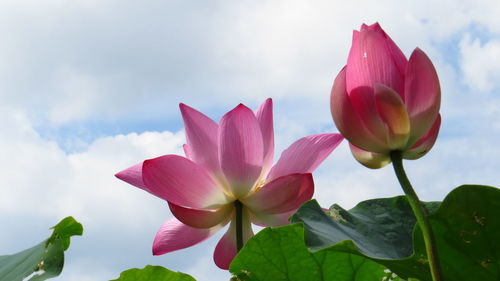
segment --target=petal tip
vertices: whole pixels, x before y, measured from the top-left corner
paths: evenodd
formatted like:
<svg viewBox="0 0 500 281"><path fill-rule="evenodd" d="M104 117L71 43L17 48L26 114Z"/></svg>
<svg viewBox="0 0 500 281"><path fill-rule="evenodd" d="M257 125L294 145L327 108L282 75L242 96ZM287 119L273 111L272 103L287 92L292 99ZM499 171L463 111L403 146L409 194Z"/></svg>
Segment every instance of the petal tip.
<svg viewBox="0 0 500 281"><path fill-rule="evenodd" d="M267 98L263 103L263 104L266 108L270 108L272 111L273 106L273 102L272 98Z"/></svg>
<svg viewBox="0 0 500 281"><path fill-rule="evenodd" d="M417 47L416 47L412 52L410 56L409 60L416 59L422 60L422 59L426 60L432 64L432 63L429 57L428 56L421 48ZM417 56L419 56L418 58L414 58Z"/></svg>
<svg viewBox="0 0 500 281"><path fill-rule="evenodd" d="M224 115L222 118L223 119L228 116L237 116L243 112L251 112L253 116L254 115L253 111L245 105L241 103L239 104L231 110L225 114Z"/></svg>
<svg viewBox="0 0 500 281"><path fill-rule="evenodd" d="M152 255L157 256L165 254L169 252L169 251L162 250L160 244L161 244L158 238L158 234L157 234L154 239L151 251L152 251Z"/></svg>
<svg viewBox="0 0 500 281"><path fill-rule="evenodd" d="M114 174L115 177L121 180L123 180L123 172L125 171L121 171L119 172Z"/></svg>
<svg viewBox="0 0 500 281"><path fill-rule="evenodd" d="M242 103L238 104L234 109L235 110L250 110L247 106Z"/></svg>
<svg viewBox="0 0 500 281"><path fill-rule="evenodd" d="M382 30L381 26L380 26L379 22L376 22L368 26L369 28Z"/></svg>
<svg viewBox="0 0 500 281"><path fill-rule="evenodd" d="M181 112L181 114L184 118L186 113L187 115L189 112L194 110L193 108L183 103L179 103L179 108Z"/></svg>
<svg viewBox="0 0 500 281"><path fill-rule="evenodd" d="M203 115L202 113L192 107L187 105L183 103L179 103L179 108L181 112L183 119L190 117L191 118L195 117L197 115Z"/></svg>
<svg viewBox="0 0 500 281"><path fill-rule="evenodd" d="M422 49L421 48L417 46L414 50L413 52L420 52L424 53Z"/></svg>
<svg viewBox="0 0 500 281"><path fill-rule="evenodd" d="M153 245L152 251L152 255L156 256L161 255L163 254L156 249L155 248Z"/></svg>
<svg viewBox="0 0 500 281"><path fill-rule="evenodd" d="M185 111L185 110L190 108L190 107L183 103L179 103L179 108L181 112L181 113Z"/></svg>

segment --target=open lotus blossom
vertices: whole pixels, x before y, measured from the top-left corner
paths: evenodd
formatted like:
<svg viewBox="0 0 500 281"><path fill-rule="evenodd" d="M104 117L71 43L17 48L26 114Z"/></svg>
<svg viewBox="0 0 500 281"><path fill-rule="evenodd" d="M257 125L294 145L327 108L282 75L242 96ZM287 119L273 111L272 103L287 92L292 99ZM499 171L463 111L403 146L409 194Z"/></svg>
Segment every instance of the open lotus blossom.
<svg viewBox="0 0 500 281"><path fill-rule="evenodd" d="M440 84L433 64L424 52L418 48L414 50L408 60L394 42L382 29L379 23L368 26L363 24L360 31L354 31L352 43L347 63L335 79L331 93L331 110L334 121L341 134L349 141L352 153L359 162L370 168L380 168L391 162L390 151L402 151L404 159L416 159L421 157L431 149L435 142L439 131L441 119L439 114L440 102Z"/></svg>
<svg viewBox="0 0 500 281"><path fill-rule="evenodd" d="M219 124L203 114L181 103L180 108L184 122L187 142L184 146L186 157L175 155L167 155L145 161L116 174L116 177L167 201L174 217L166 221L159 229L153 243L153 255L159 255L192 246L208 238L229 223L229 228L217 244L214 254L214 261L221 269L227 269L237 252L235 210L238 203L242 208L243 243L253 236L251 222L263 226L280 226L288 223L288 217L303 203L313 197L314 185L311 173L333 150L344 139L338 134L321 134L308 136L298 140L283 152L277 163L273 167L274 139L272 99L268 99L254 112L247 107L241 104L223 116Z"/></svg>

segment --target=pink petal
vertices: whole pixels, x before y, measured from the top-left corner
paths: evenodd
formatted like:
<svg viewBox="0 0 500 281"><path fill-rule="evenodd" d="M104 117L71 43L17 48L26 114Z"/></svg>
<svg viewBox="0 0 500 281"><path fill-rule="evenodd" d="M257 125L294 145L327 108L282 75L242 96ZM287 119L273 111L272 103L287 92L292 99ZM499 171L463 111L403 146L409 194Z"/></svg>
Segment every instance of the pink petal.
<svg viewBox="0 0 500 281"><path fill-rule="evenodd" d="M157 196L177 205L193 208L207 209L216 208L229 202L229 200L222 189L205 168L183 157L175 155L167 155L144 161L143 168L143 179L146 186Z"/></svg>
<svg viewBox="0 0 500 281"><path fill-rule="evenodd" d="M244 197L248 192L253 187L261 172L263 163L263 140L261 128L253 112L245 106L241 104L236 108L224 115L220 123L219 140L219 153L222 170L229 184L233 194L237 198Z"/></svg>
<svg viewBox="0 0 500 281"><path fill-rule="evenodd" d="M298 174L298 173L280 177L266 184L245 198L241 200L252 212L276 214L277 213L282 213L296 209L305 202L311 199L314 192L314 184L312 176L310 173L304 174Z"/></svg>
<svg viewBox="0 0 500 281"><path fill-rule="evenodd" d="M117 177L117 178L137 187L147 191L151 192L145 185L142 178L142 170L143 162L141 162L122 171L114 175Z"/></svg>
<svg viewBox="0 0 500 281"><path fill-rule="evenodd" d="M377 109L377 107L374 88L364 87L359 87L352 90L349 94L349 99L355 111L362 121L367 129L368 129L378 142L383 143L384 149L387 149L387 133L386 126L379 113L380 113Z"/></svg>
<svg viewBox="0 0 500 281"><path fill-rule="evenodd" d="M350 148L353 155L358 162L367 167L372 169L376 169L381 168L385 166L391 162L389 153L379 153L367 151L350 144Z"/></svg>
<svg viewBox="0 0 500 281"><path fill-rule="evenodd" d="M186 156L186 158L192 160L190 156L190 150L188 146L186 145L188 144L184 144L183 146L183 150Z"/></svg>
<svg viewBox="0 0 500 281"><path fill-rule="evenodd" d="M227 231L218 243L214 252L214 260L216 264L219 268L227 270L232 261L237 254L236 237L236 224L234 218L230 224L229 228ZM251 225L249 218L248 212L244 209L242 224L243 232L243 243L245 243L254 235L252 230Z"/></svg>
<svg viewBox="0 0 500 281"><path fill-rule="evenodd" d="M312 173L323 161L338 145L344 138L339 134L319 134L305 137L302 138L293 143L290 147L283 151L279 160L273 167L268 175L267 180L269 182L279 177L296 173Z"/></svg>
<svg viewBox="0 0 500 281"><path fill-rule="evenodd" d="M380 26L378 22L366 27L368 29L374 30L378 32L381 32L386 39L386 43L394 62L400 73L404 74L406 71L406 69L408 62L405 55L395 43L392 39Z"/></svg>
<svg viewBox="0 0 500 281"><path fill-rule="evenodd" d="M265 175L271 167L273 162L274 150L274 140L273 117L273 106L272 99L269 98L259 107L255 113L257 119L260 126L262 132L264 149L263 152L264 153L263 166L261 174Z"/></svg>
<svg viewBox="0 0 500 281"><path fill-rule="evenodd" d="M441 120L441 116L439 114L431 129L422 137L408 150L403 153L403 158L412 160L417 159L421 157L427 153L433 146L437 138L439 132Z"/></svg>
<svg viewBox="0 0 500 281"><path fill-rule="evenodd" d="M376 83L374 86L376 105L380 116L386 125L387 140L388 148L391 150L405 149L410 133L410 123L407 111L404 103L399 95L390 88L389 88L384 85Z"/></svg>
<svg viewBox="0 0 500 281"><path fill-rule="evenodd" d="M167 221L161 226L156 235L153 244L153 255L160 255L195 245L207 239L223 227L223 225L217 225L211 228L202 229L200 228L194 228L184 224L175 218L172 218Z"/></svg>
<svg viewBox="0 0 500 281"><path fill-rule="evenodd" d="M187 151L186 153L192 161L204 167L209 171L213 173L220 173L220 166L218 156L218 125L211 119L200 112L188 106L181 103L179 106L184 121L187 143Z"/></svg>
<svg viewBox="0 0 500 281"><path fill-rule="evenodd" d="M183 223L192 227L199 228L209 228L221 223L227 219L230 215L234 208L234 204L228 204L224 205L217 209L209 210L189 208L179 206L172 203L168 202L170 209L172 213L177 219Z"/></svg>
<svg viewBox="0 0 500 281"><path fill-rule="evenodd" d="M413 52L410 58L406 72L405 89L406 94L405 101L410 118L411 126L411 136L410 143L414 142L426 133L433 125L439 112L440 106L440 86L438 77L435 68L430 60L424 52L417 48Z"/></svg>
<svg viewBox="0 0 500 281"><path fill-rule="evenodd" d="M253 223L262 227L276 227L290 224L289 219L296 211L296 209L283 213L273 214L251 212L250 216L251 220Z"/></svg>
<svg viewBox="0 0 500 281"><path fill-rule="evenodd" d="M351 102L345 88L345 66L337 76L333 85L331 93L331 110L334 121L339 131L351 142L370 151L381 151L386 150L386 146L385 142L377 137L368 129Z"/></svg>
<svg viewBox="0 0 500 281"><path fill-rule="evenodd" d="M392 40L388 39L388 37L378 24L369 27L365 26L357 35L353 37L352 47L349 53L346 72L346 86L348 94L354 89L360 87L367 87L371 88L376 82L386 85L402 95L404 90L404 72L401 71L401 55L402 53Z"/></svg>

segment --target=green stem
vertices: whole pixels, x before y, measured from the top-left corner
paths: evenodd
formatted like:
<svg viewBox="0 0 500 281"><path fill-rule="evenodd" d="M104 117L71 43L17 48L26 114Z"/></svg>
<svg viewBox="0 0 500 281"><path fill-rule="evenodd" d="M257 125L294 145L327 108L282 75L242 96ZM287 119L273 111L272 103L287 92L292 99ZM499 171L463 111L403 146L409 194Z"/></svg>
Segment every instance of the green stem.
<svg viewBox="0 0 500 281"><path fill-rule="evenodd" d="M235 201L236 217L236 238L237 252L239 252L243 246L243 232L242 225L243 207L242 203L238 200Z"/></svg>
<svg viewBox="0 0 500 281"><path fill-rule="evenodd" d="M401 151L393 151L391 154L391 158L396 175L410 205L416 218L422 232L424 240L431 273L433 281L442 281L441 274L435 240L429 220L427 212L414 190L403 168L402 153Z"/></svg>

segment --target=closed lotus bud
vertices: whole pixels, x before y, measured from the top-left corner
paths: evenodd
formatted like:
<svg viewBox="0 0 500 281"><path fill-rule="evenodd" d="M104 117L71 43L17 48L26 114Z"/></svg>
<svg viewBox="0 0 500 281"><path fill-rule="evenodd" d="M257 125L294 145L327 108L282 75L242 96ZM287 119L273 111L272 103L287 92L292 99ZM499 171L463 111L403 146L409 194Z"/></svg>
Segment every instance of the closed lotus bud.
<svg viewBox="0 0 500 281"><path fill-rule="evenodd" d="M438 134L441 120L439 112L440 104L440 85L436 71L431 61L423 51L416 47L408 60L399 48L377 23L369 26L363 24L360 31L354 31L352 43L346 66L342 69L335 79L331 93L331 110L334 121L341 134L349 141L352 153L359 162L370 168L380 168L390 163L390 151L402 151L404 159L418 159L427 153L433 146Z"/></svg>

